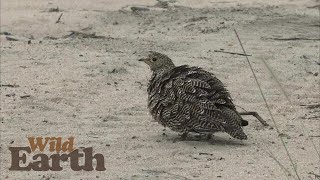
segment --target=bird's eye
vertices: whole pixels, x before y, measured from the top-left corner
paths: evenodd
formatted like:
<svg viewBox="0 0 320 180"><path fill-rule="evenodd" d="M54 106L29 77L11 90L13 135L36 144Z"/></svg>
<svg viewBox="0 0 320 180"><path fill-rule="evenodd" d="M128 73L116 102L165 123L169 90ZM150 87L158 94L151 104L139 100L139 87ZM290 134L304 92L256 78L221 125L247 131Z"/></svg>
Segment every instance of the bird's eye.
<svg viewBox="0 0 320 180"><path fill-rule="evenodd" d="M152 60L153 61L157 61L157 58L153 57Z"/></svg>

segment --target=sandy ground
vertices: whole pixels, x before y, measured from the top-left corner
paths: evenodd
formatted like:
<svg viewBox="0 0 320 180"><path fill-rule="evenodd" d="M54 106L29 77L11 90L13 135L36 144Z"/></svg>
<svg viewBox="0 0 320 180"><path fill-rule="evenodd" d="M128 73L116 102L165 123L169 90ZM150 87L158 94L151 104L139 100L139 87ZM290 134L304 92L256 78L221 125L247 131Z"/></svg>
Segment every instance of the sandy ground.
<svg viewBox="0 0 320 180"><path fill-rule="evenodd" d="M312 173L320 174L319 157L316 151L320 151L319 138L320 119L319 92L319 16L318 1L311 0L255 1L248 0L216 1L185 0L169 1L169 6L160 6L156 1L138 0L131 1L119 0L67 0L1 0L1 85L14 85L14 87L1 86L1 179L233 179L293 179L295 175L275 128L264 128L255 118L246 117L250 123L245 129L249 139L245 141L236 140L223 133L216 134L212 140L200 139L193 134L187 141L180 141L177 133L171 131L152 121L146 106L147 96L146 89L151 73L147 66L136 60L147 50L155 50L169 55L177 65L188 64L198 66L216 74L228 87L236 104L250 111L256 111L273 127L272 121L244 56L215 52L215 50L243 53L232 29L236 28L252 63L264 93L293 160L296 164L301 179L317 179ZM93 147L95 153L102 153L105 157L107 171L100 172L72 171L67 162L63 163L64 170L59 172L23 172L9 171L11 160L9 146L28 146L27 136L50 136L75 137L76 148ZM264 64L265 61L272 70L292 100L292 106L281 92L274 79ZM288 177L268 152L292 173ZM62 12L60 21L55 23Z"/></svg>

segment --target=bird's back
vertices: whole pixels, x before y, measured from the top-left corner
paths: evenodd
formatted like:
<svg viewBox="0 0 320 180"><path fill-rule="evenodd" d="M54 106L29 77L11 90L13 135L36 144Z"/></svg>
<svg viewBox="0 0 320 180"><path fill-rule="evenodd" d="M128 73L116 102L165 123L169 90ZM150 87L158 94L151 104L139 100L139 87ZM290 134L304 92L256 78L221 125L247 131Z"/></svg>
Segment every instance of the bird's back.
<svg viewBox="0 0 320 180"><path fill-rule="evenodd" d="M248 139L241 127L243 125L248 123L243 120L236 110L229 93L221 81L212 74L197 67L190 67L185 65L176 67L167 71L155 72L149 84L148 91L149 96L148 101L148 106L153 118L163 125L168 127L175 131L184 132L197 132L199 133L223 131L229 133L232 137L240 139Z"/></svg>

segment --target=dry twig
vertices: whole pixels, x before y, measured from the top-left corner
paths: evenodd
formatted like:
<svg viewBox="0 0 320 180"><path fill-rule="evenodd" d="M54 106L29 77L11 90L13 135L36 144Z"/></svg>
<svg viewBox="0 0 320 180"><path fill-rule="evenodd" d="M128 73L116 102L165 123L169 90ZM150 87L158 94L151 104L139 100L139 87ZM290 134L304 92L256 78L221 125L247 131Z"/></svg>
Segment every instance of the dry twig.
<svg viewBox="0 0 320 180"><path fill-rule="evenodd" d="M320 38L311 38L301 37L297 37L281 38L265 37L261 37L261 39L266 40L271 40L286 41L290 41L305 40L311 40L315 41L320 40Z"/></svg>
<svg viewBox="0 0 320 180"><path fill-rule="evenodd" d="M55 23L59 23L61 18L63 14L64 13L61 13L58 19Z"/></svg>
<svg viewBox="0 0 320 180"><path fill-rule="evenodd" d="M156 170L152 170L142 169L142 171L149 173L163 174L167 174L173 176L182 178L186 180L191 180L189 178L179 175L168 172L161 170L163 171Z"/></svg>
<svg viewBox="0 0 320 180"><path fill-rule="evenodd" d="M15 88L20 86L18 85L14 85L16 84L11 85L13 84L0 84L0 87L10 87Z"/></svg>
<svg viewBox="0 0 320 180"><path fill-rule="evenodd" d="M109 37L103 36L97 36L96 33L87 33L78 31L74 31L72 30L70 34L64 36L63 38L92 38L101 39L105 39Z"/></svg>
<svg viewBox="0 0 320 180"><path fill-rule="evenodd" d="M251 55L244 54L242 53L238 53L230 52L219 50L214 50L214 52L218 52L230 54L236 55L247 56L253 56Z"/></svg>

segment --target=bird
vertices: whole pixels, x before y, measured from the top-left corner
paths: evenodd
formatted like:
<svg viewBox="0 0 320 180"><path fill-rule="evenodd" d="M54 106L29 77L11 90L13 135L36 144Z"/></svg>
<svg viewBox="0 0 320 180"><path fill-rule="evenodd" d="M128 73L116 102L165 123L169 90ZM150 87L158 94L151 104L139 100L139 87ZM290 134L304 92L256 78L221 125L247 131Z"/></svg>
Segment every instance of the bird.
<svg viewBox="0 0 320 180"><path fill-rule="evenodd" d="M173 131L180 133L185 140L189 133L195 133L211 135L216 132L227 132L231 137L242 140L246 140L247 136L244 132L242 127L248 125L248 121L244 120L236 109L230 94L223 83L213 74L199 67L186 65L176 66L173 62L167 55L154 51L149 51L148 54L138 60L147 64L152 71L152 75L147 88L148 98L148 108L153 119L165 127L169 128Z"/></svg>

